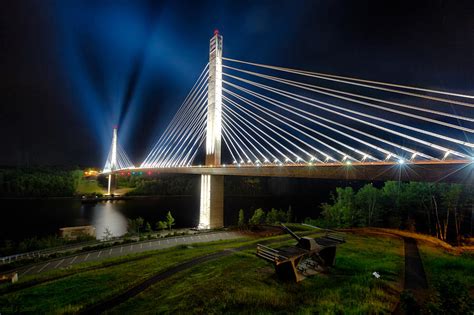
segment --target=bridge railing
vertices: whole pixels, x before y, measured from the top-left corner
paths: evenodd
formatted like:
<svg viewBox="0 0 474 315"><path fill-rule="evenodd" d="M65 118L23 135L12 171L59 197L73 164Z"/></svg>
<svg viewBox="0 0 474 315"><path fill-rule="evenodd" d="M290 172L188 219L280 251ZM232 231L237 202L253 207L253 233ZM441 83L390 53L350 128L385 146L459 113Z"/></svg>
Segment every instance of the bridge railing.
<svg viewBox="0 0 474 315"><path fill-rule="evenodd" d="M91 241L87 241L89 242L84 242L73 244L38 250L21 253L0 257L0 265L7 264L18 261L22 260L39 258L48 256L52 254L69 250L74 249L80 249L86 246L97 244L101 244L105 242ZM111 242L113 241L108 241Z"/></svg>

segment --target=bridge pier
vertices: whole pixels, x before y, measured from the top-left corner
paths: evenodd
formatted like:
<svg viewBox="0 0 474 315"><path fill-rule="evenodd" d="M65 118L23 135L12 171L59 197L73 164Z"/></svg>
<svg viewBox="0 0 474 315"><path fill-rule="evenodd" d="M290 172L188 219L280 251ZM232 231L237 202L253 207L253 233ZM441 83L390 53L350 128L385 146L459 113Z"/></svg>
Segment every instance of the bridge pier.
<svg viewBox="0 0 474 315"><path fill-rule="evenodd" d="M224 176L216 175L207 175L201 175L201 185L200 208L200 215L198 228L203 229L221 228L224 224Z"/></svg>
<svg viewBox="0 0 474 315"><path fill-rule="evenodd" d="M117 186L116 183L117 175L112 173L110 173L108 177L108 193L106 194L110 195L113 194Z"/></svg>

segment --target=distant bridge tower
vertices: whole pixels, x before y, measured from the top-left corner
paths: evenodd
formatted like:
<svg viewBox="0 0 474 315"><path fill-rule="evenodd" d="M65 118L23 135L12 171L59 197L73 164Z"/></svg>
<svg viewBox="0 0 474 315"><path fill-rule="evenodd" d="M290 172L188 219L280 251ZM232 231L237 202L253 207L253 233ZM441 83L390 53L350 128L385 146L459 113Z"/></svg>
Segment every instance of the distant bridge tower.
<svg viewBox="0 0 474 315"><path fill-rule="evenodd" d="M112 173L117 169L117 144L118 134L117 127L116 125L113 129L113 133L112 144L110 162L110 173L108 177L108 195L110 195L114 191L116 184L116 175Z"/></svg>
<svg viewBox="0 0 474 315"><path fill-rule="evenodd" d="M209 69L208 90L207 125L206 136L206 166L220 166L221 162L221 138L222 116L222 62L223 38L216 29L213 36L210 40ZM223 227L224 176L211 175L201 175L201 192L200 215L199 227L203 229Z"/></svg>

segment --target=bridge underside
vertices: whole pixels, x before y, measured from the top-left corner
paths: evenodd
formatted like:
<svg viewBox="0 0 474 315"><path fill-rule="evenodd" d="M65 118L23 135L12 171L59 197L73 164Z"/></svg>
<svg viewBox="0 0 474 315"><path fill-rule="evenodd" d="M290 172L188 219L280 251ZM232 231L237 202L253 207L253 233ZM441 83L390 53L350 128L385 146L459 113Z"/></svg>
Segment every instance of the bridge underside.
<svg viewBox="0 0 474 315"><path fill-rule="evenodd" d="M204 166L157 168L142 168L131 170L117 171L118 173L123 172L134 171L183 174L201 174L232 176L282 177L307 178L332 179L339 180L368 180L375 181L398 180L406 181L443 182L450 182L474 184L474 163L471 161L452 160L454 161L431 161L402 164L387 162L359 163L354 163L350 165L336 164L292 165L288 165L280 166L276 165L248 166L230 166L212 167Z"/></svg>

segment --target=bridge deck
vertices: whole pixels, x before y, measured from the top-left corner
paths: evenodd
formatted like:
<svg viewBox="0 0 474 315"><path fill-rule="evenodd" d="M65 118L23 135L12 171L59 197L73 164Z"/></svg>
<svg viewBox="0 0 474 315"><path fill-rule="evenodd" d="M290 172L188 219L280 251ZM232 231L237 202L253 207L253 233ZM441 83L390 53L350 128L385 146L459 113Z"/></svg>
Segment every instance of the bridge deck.
<svg viewBox="0 0 474 315"><path fill-rule="evenodd" d="M281 177L313 178L328 179L353 180L382 180L423 181L434 182L438 181L455 182L474 184L474 165L473 161L467 160L446 160L444 161L419 161L402 164L391 162L363 162L353 163L349 165L337 163L305 164L286 164L281 166L273 164L263 164L259 166L253 165L225 165L216 167L210 166L201 166L158 168L139 168L115 171L115 173L122 174L126 174L130 172L142 172L146 174L149 172L157 173L184 174L203 174L233 176Z"/></svg>

